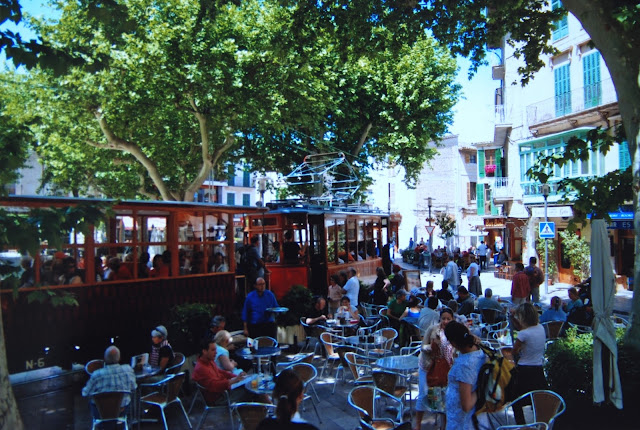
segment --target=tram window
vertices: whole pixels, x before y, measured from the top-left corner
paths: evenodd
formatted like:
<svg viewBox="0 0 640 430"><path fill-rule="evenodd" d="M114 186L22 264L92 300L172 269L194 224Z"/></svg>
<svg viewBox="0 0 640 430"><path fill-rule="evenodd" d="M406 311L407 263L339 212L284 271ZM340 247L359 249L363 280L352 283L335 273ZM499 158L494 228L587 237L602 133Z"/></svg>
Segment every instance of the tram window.
<svg viewBox="0 0 640 430"><path fill-rule="evenodd" d="M148 242L166 242L166 226L167 222L165 217L146 217L146 228L148 239L147 237Z"/></svg>
<svg viewBox="0 0 640 430"><path fill-rule="evenodd" d="M347 251L346 237L347 239L346 230L346 224L344 220L337 220L336 225L337 238L338 250L338 263L348 263L349 260L348 256Z"/></svg>
<svg viewBox="0 0 640 430"><path fill-rule="evenodd" d="M251 223L252 227L267 226L276 226L278 222L276 217L255 217L251 219Z"/></svg>
<svg viewBox="0 0 640 430"><path fill-rule="evenodd" d="M115 221L115 238L114 242L120 243L133 241L133 231L136 227L134 222L134 218L130 216L116 216Z"/></svg>
<svg viewBox="0 0 640 430"><path fill-rule="evenodd" d="M336 242L336 235L335 220L327 220L325 223L326 235L327 235L326 239L327 247L327 262L336 262L337 257Z"/></svg>
<svg viewBox="0 0 640 430"><path fill-rule="evenodd" d="M279 263L281 260L280 256L281 244L277 233L265 233L263 236L263 244L264 248L263 252L264 258L266 262Z"/></svg>

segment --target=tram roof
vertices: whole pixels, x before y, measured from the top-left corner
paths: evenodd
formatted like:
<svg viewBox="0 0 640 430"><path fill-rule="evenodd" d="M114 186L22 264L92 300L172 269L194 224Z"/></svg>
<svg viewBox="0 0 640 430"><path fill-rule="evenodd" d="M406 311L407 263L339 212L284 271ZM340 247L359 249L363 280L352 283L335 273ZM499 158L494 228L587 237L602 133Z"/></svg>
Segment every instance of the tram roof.
<svg viewBox="0 0 640 430"><path fill-rule="evenodd" d="M270 214L285 213L303 213L315 215L319 215L332 213L374 215L386 216L389 214L378 209L373 209L365 206L357 205L348 205L328 206L313 204L302 200L277 200L266 204Z"/></svg>
<svg viewBox="0 0 640 430"><path fill-rule="evenodd" d="M120 206L136 207L137 206L147 206L151 209L162 210L178 209L195 210L219 210L231 213L266 212L268 208L249 206L241 206L199 202L164 201L152 200L127 200L72 197L44 196L22 195L11 195L0 197L0 204L5 206L12 205L18 206L22 205L45 206L63 206L81 203L109 203Z"/></svg>

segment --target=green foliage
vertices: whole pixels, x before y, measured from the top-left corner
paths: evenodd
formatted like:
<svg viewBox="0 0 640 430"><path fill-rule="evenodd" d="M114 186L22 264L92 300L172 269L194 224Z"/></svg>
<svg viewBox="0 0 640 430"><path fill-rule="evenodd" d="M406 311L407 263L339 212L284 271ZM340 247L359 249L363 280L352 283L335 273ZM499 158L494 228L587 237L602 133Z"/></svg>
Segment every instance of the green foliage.
<svg viewBox="0 0 640 430"><path fill-rule="evenodd" d="M568 230L566 230L559 233L563 240L563 245L565 254L569 259L575 276L577 276L581 281L586 279L591 275L590 262L590 247L588 243L576 234Z"/></svg>
<svg viewBox="0 0 640 430"><path fill-rule="evenodd" d="M450 215L443 212L435 214L435 224L440 228L441 232L439 236L443 239L447 240L446 239L453 236L455 233L456 223L455 219Z"/></svg>
<svg viewBox="0 0 640 430"><path fill-rule="evenodd" d="M306 316L313 310L313 296L310 290L301 285L293 285L291 288L279 302L280 306L288 308L288 312L278 314L277 319L278 325L285 326L300 325L299 321L301 317Z"/></svg>
<svg viewBox="0 0 640 430"><path fill-rule="evenodd" d="M545 372L551 390L561 395L567 404L566 421L571 423L582 422L589 423L592 419L605 421L611 417L601 417L604 412L603 408L594 407L592 400L593 384L593 337L592 333L578 334L575 328L569 328L565 337L555 341L547 347L546 354ZM616 339L618 346L618 363L625 407L636 404L632 399L637 399L640 386L640 371L637 366L636 356L624 346L623 339L625 332L624 328L617 328L616 333ZM635 410L632 414L635 420ZM609 413L616 412L605 410Z"/></svg>
<svg viewBox="0 0 640 430"><path fill-rule="evenodd" d="M29 150L29 141L31 136L27 127L19 124L15 119L8 115L0 105L0 185L0 196L6 194L7 191L4 186L15 182L18 178L17 170L23 167L28 156Z"/></svg>
<svg viewBox="0 0 640 430"><path fill-rule="evenodd" d="M549 279L552 281L557 273L557 264L555 260L555 252L557 243L555 239L542 239L538 237L535 245L537 254L541 256L540 261L541 259L542 270L544 274L545 270L544 266L545 244L545 240L548 241L549 269L548 273L549 275Z"/></svg>
<svg viewBox="0 0 640 430"><path fill-rule="evenodd" d="M188 303L174 306L171 310L171 321L169 331L172 335L172 345L175 350L183 352L186 356L200 352L200 343L209 326L210 321L215 312L216 304L192 303Z"/></svg>

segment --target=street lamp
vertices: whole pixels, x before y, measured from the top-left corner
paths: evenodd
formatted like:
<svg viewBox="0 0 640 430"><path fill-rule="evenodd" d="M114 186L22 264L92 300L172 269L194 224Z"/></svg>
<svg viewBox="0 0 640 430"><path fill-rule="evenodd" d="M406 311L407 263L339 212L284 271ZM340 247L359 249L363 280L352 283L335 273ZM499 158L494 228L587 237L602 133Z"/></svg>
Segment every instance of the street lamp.
<svg viewBox="0 0 640 430"><path fill-rule="evenodd" d="M544 208L545 222L548 222L547 202L550 191L550 186L546 183L542 185L541 190L544 200ZM548 278L549 274L548 263L548 239L545 238L545 295L549 295L548 286Z"/></svg>
<svg viewBox="0 0 640 430"><path fill-rule="evenodd" d="M267 189L267 177L262 176L264 177L259 178L258 183L258 190L260 194L260 204L257 206L264 206L265 202L264 201L264 195Z"/></svg>
<svg viewBox="0 0 640 430"><path fill-rule="evenodd" d="M433 257L432 252L433 254L432 243L432 236L433 230L429 228L429 241L428 245L429 249L430 259L429 265L430 273L432 273L432 265ZM428 217L429 227L431 227L431 223L432 221L431 216L432 198L428 196L427 202L428 200Z"/></svg>

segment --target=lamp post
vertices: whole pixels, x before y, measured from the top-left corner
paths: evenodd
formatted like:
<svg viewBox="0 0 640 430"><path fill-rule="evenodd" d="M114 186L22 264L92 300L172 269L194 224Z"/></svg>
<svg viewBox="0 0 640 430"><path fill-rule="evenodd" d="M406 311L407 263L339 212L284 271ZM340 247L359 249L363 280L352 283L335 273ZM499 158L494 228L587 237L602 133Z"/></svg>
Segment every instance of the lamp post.
<svg viewBox="0 0 640 430"><path fill-rule="evenodd" d="M258 190L260 194L260 204L257 206L264 206L265 204L264 199L264 195L266 191L267 187L267 177L262 176L258 181Z"/></svg>
<svg viewBox="0 0 640 430"><path fill-rule="evenodd" d="M548 239L545 238L545 295L549 295L548 284L549 271L548 266ZM550 186L546 183L542 185L541 190L544 200L544 208L545 222L548 222L547 202L550 191Z"/></svg>
<svg viewBox="0 0 640 430"><path fill-rule="evenodd" d="M430 273L432 273L432 265L433 257L432 252L433 254L432 243L432 235L433 231L434 230L430 229L429 234L429 240L428 244L429 252L430 255L429 266ZM428 220L430 228L432 224L431 214L432 200L434 200L430 197L429 196L427 200L428 202L428 215L429 219Z"/></svg>

